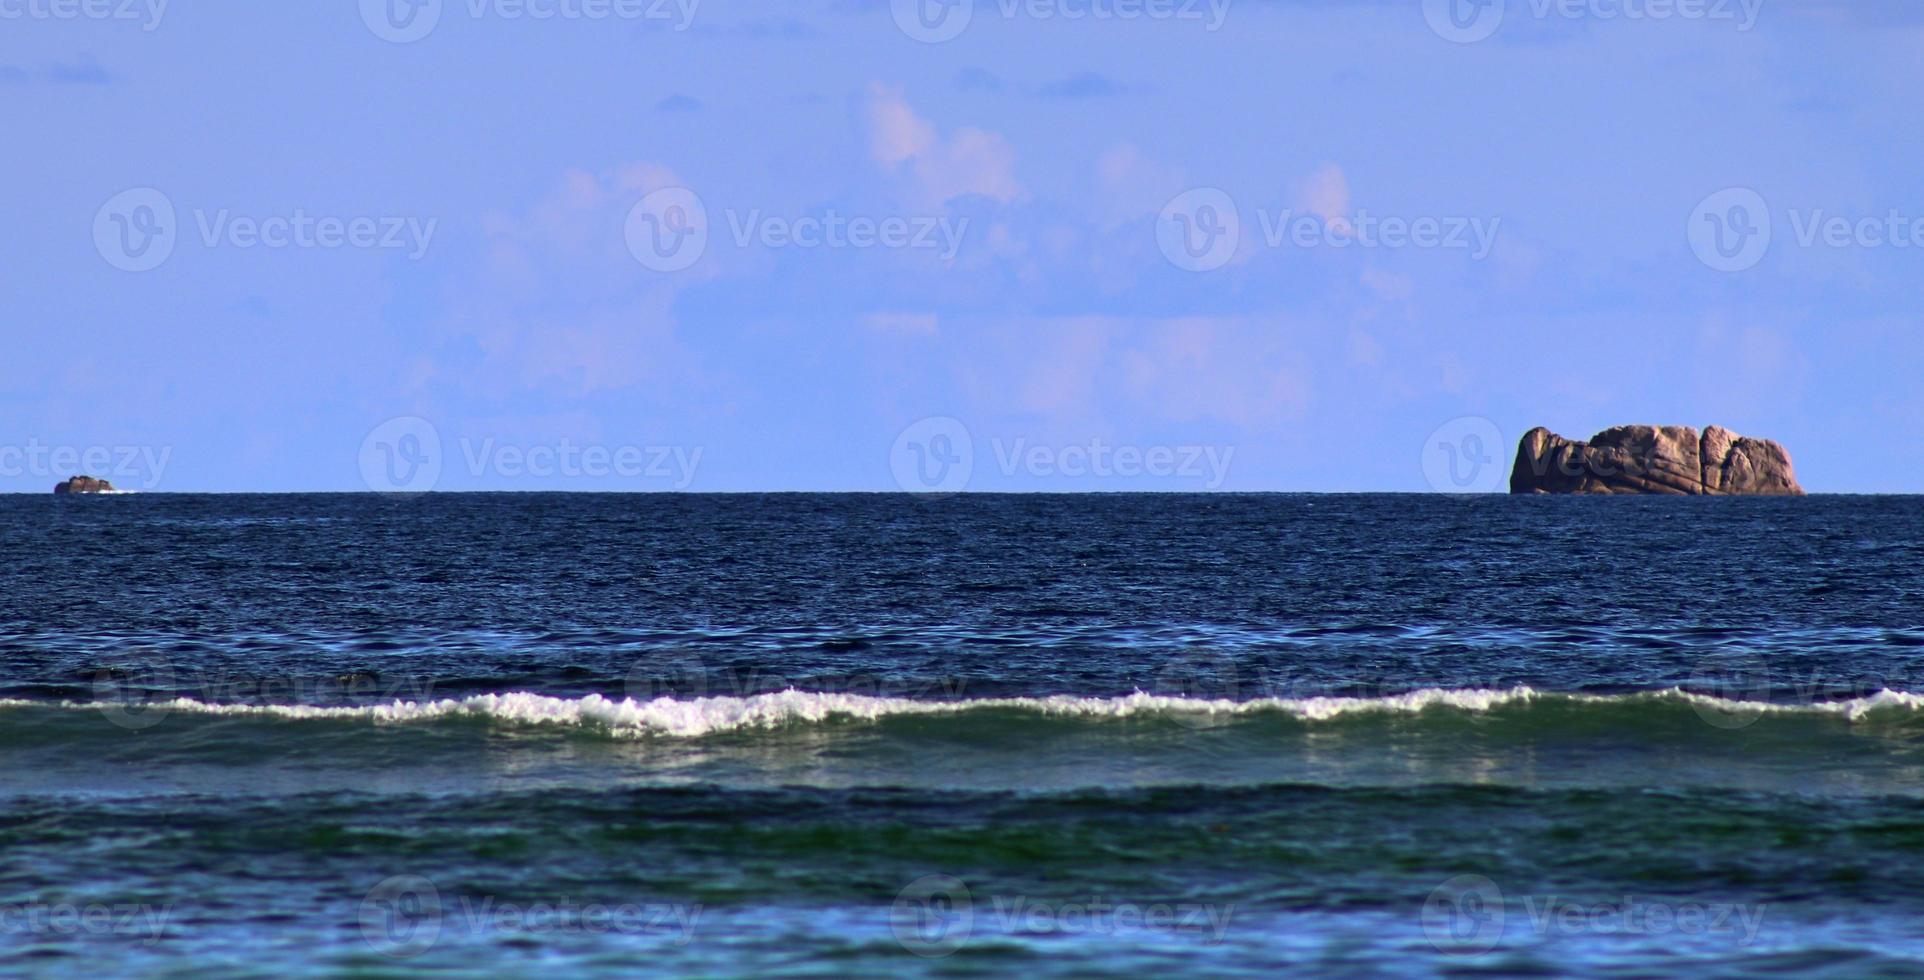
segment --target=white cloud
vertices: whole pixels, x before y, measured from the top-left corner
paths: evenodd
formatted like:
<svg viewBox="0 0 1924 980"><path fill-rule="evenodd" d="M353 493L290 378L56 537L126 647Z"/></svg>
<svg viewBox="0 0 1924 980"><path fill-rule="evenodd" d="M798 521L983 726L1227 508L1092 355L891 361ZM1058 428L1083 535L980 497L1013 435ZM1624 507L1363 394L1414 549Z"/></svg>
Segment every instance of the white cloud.
<svg viewBox="0 0 1924 980"><path fill-rule="evenodd" d="M1807 358L1787 333L1775 328L1747 323L1732 323L1724 315L1712 315L1700 327L1697 340L1698 356L1691 359L1691 390L1701 396L1710 407L1705 411L1718 419L1762 416L1772 409L1797 402L1801 395L1807 370Z"/></svg>
<svg viewBox="0 0 1924 980"><path fill-rule="evenodd" d="M1360 282L1368 288L1380 299L1388 301L1407 300L1415 293L1415 282L1410 276L1389 272L1373 266L1364 270L1360 275Z"/></svg>
<svg viewBox="0 0 1924 980"><path fill-rule="evenodd" d="M976 194L1005 204L1025 196L1025 190L1014 174L1014 150L1005 138L998 133L964 127L944 138L933 124L919 115L899 91L879 84L871 85L866 106L872 157L885 173L909 175L926 206L938 207L960 196Z"/></svg>
<svg viewBox="0 0 1924 980"><path fill-rule="evenodd" d="M1130 390L1138 404L1174 421L1216 420L1246 428L1261 429L1304 416L1310 405L1312 393L1306 364L1276 324L1239 318L1186 317L1149 322L1139 346L1128 355Z"/></svg>
<svg viewBox="0 0 1924 980"><path fill-rule="evenodd" d="M450 329L482 356L476 369L418 379L425 387L454 382L493 392L522 388L550 388L577 395L641 386L653 392L702 383L697 359L676 340L675 300L682 287L703 277L698 269L671 277L650 272L632 259L623 232L628 210L648 192L685 184L673 170L655 163L635 162L599 173L576 169L563 173L547 193L521 213L494 213L484 218L485 252L472 280L458 285Z"/></svg>
<svg viewBox="0 0 1924 980"><path fill-rule="evenodd" d="M1168 201L1186 189L1183 173L1178 169L1163 166L1146 156L1134 145L1125 143L1110 148L1099 157L1096 164L1096 188L1099 194L1098 215L1107 230L1139 218L1156 215Z"/></svg>
<svg viewBox="0 0 1924 980"><path fill-rule="evenodd" d="M1036 420L1065 431L1124 431L1178 423L1224 422L1241 430L1264 431L1307 414L1312 398L1309 364L1288 329L1272 320L1235 317L1132 318L1095 315L966 322L949 331L956 354L950 365L971 395L972 409L987 417L1010 415Z"/></svg>
<svg viewBox="0 0 1924 980"><path fill-rule="evenodd" d="M1298 207L1317 216L1333 229L1347 228L1351 205L1349 184L1345 172L1337 165L1329 162L1296 184L1296 203Z"/></svg>
<svg viewBox="0 0 1924 980"><path fill-rule="evenodd" d="M884 311L865 314L860 321L861 325L868 330L881 334L895 336L935 336L939 332L937 315L932 312L916 312Z"/></svg>
<svg viewBox="0 0 1924 980"><path fill-rule="evenodd" d="M1385 351L1383 345L1372 335L1360 329L1351 328L1348 338L1348 357L1351 364L1366 367L1375 367L1381 365Z"/></svg>

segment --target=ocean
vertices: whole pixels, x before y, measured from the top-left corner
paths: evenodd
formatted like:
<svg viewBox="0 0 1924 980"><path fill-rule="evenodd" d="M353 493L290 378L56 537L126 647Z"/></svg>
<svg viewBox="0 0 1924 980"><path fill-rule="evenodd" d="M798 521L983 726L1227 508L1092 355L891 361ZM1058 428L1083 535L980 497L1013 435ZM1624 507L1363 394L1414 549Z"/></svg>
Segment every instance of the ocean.
<svg viewBox="0 0 1924 980"><path fill-rule="evenodd" d="M1354 495L425 495L10 497L0 510L0 970L32 974L311 975L1086 975L1916 975L1924 972L1924 497L1701 498Z"/></svg>

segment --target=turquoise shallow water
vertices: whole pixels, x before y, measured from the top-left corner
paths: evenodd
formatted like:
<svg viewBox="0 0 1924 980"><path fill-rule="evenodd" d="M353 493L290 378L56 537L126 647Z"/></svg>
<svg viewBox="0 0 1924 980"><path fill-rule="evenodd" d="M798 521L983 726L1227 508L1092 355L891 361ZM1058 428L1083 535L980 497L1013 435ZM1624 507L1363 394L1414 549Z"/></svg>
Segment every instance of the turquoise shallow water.
<svg viewBox="0 0 1924 980"><path fill-rule="evenodd" d="M39 974L387 975L431 969L457 974L1258 974L1909 975L1924 954L1924 683L1912 683L1924 646L1924 503L1907 497L1755 501L1449 500L1405 497L683 498L456 496L404 501L348 496L5 501L0 632L0 969Z"/></svg>

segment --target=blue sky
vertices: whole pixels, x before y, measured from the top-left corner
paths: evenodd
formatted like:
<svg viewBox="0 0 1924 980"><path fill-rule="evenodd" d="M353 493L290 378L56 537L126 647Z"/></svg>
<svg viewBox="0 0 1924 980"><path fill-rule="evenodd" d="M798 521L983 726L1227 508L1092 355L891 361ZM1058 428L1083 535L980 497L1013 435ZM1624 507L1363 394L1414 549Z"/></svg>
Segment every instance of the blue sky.
<svg viewBox="0 0 1924 980"><path fill-rule="evenodd" d="M410 12L405 1L0 0L0 194L1 491L42 492L77 468L148 490L554 489L559 490L1427 490L1495 487L1523 430L1539 423L1576 438L1624 421L1718 425L1786 442L1812 491L1924 491L1924 126L1924 7L1836 0L1514 0L1450 12L1442 1L957 0L919 10L881 0L768 3L674 0L448 0Z"/></svg>

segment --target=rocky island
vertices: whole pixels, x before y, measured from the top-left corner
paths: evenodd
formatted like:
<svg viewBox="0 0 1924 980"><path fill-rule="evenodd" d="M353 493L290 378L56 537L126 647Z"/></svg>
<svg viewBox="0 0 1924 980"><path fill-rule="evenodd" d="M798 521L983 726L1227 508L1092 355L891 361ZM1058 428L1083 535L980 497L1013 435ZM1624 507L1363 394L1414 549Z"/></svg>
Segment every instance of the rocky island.
<svg viewBox="0 0 1924 980"><path fill-rule="evenodd" d="M84 476L75 476L56 485L53 492L58 495L108 493L116 492L110 481Z"/></svg>
<svg viewBox="0 0 1924 980"><path fill-rule="evenodd" d="M1541 427L1530 430L1520 441L1510 483L1510 493L1728 495L1803 495L1786 449L1774 441L1741 436L1715 425L1701 432L1689 426L1628 425L1606 429L1586 442L1570 440Z"/></svg>

